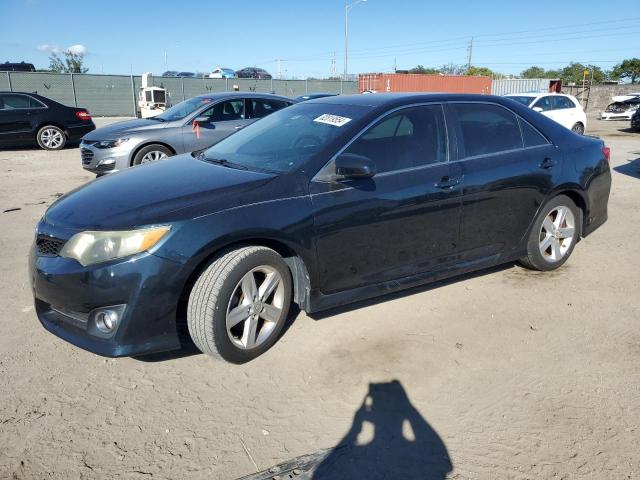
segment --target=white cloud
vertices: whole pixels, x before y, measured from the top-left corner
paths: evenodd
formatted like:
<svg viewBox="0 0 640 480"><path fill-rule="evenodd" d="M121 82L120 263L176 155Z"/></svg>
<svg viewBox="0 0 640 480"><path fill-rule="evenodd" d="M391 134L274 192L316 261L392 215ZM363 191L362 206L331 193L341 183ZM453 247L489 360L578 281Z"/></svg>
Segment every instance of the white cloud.
<svg viewBox="0 0 640 480"><path fill-rule="evenodd" d="M76 44L68 47L64 50L77 55L83 56L87 54L87 49L84 45L80 44Z"/></svg>
<svg viewBox="0 0 640 480"><path fill-rule="evenodd" d="M56 54L61 53L61 49L58 47L54 45L44 44L40 45L39 44L36 48L40 51L46 53L54 53Z"/></svg>
<svg viewBox="0 0 640 480"><path fill-rule="evenodd" d="M88 51L85 45L80 44L72 45L64 49L61 48L55 45L46 44L42 44L35 47L40 51L45 53L60 54L65 52L69 52L78 55L82 56L86 55Z"/></svg>

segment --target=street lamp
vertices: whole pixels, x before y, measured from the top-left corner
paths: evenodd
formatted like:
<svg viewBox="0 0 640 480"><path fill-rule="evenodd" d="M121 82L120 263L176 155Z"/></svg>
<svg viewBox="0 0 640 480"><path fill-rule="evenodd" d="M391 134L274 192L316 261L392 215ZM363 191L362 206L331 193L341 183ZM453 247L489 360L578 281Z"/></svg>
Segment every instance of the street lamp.
<svg viewBox="0 0 640 480"><path fill-rule="evenodd" d="M351 10L360 3L366 2L368 0L357 0L350 4L345 3L345 37L344 42L345 42L344 46L345 50L344 55L344 72L343 76L345 81L347 80L348 72L348 17L350 10Z"/></svg>

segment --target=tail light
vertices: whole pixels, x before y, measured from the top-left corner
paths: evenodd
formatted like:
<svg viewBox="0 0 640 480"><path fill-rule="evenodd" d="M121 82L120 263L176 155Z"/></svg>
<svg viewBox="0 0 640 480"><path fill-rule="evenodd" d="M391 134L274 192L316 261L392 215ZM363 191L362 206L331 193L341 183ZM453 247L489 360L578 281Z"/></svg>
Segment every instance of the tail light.
<svg viewBox="0 0 640 480"><path fill-rule="evenodd" d="M82 110L84 111L76 111L75 113L76 117L82 120L86 121L91 120L91 118L90 114L86 111Z"/></svg>
<svg viewBox="0 0 640 480"><path fill-rule="evenodd" d="M610 162L610 147L604 146L603 144L602 151L602 152L606 162L609 164Z"/></svg>

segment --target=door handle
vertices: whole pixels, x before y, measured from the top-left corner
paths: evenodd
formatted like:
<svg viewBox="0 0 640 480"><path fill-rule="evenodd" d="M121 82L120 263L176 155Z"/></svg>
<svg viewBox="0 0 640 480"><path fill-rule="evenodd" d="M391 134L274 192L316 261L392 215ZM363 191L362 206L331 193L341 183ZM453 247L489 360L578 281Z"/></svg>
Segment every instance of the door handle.
<svg viewBox="0 0 640 480"><path fill-rule="evenodd" d="M457 185L461 182L461 177L454 177L452 178L448 176L443 176L439 182L435 183L435 187L443 189L448 189L452 188Z"/></svg>
<svg viewBox="0 0 640 480"><path fill-rule="evenodd" d="M237 131L238 130L244 128L244 125L238 125L234 127Z"/></svg>
<svg viewBox="0 0 640 480"><path fill-rule="evenodd" d="M543 169L551 169L554 165L555 162L550 158L546 157L539 165L539 167Z"/></svg>

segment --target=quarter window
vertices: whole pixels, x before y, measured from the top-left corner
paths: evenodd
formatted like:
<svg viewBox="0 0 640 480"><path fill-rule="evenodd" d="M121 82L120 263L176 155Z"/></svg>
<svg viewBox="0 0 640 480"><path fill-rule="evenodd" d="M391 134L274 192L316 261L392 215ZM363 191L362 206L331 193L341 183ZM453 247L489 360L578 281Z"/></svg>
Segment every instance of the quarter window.
<svg viewBox="0 0 640 480"><path fill-rule="evenodd" d="M385 118L372 127L349 146L345 152L364 156L369 158L375 162L378 173L406 169L446 161L447 157L447 138L442 108L438 105L429 105L404 109Z"/></svg>
<svg viewBox="0 0 640 480"><path fill-rule="evenodd" d="M452 104L459 125L464 158L495 153L523 148L523 143L516 115L504 108L494 105L477 103L479 104Z"/></svg>
<svg viewBox="0 0 640 480"><path fill-rule="evenodd" d="M531 147L544 145L548 145L549 143L545 137L533 127L529 123L522 119L520 119L520 125L521 125L524 144L525 147Z"/></svg>

